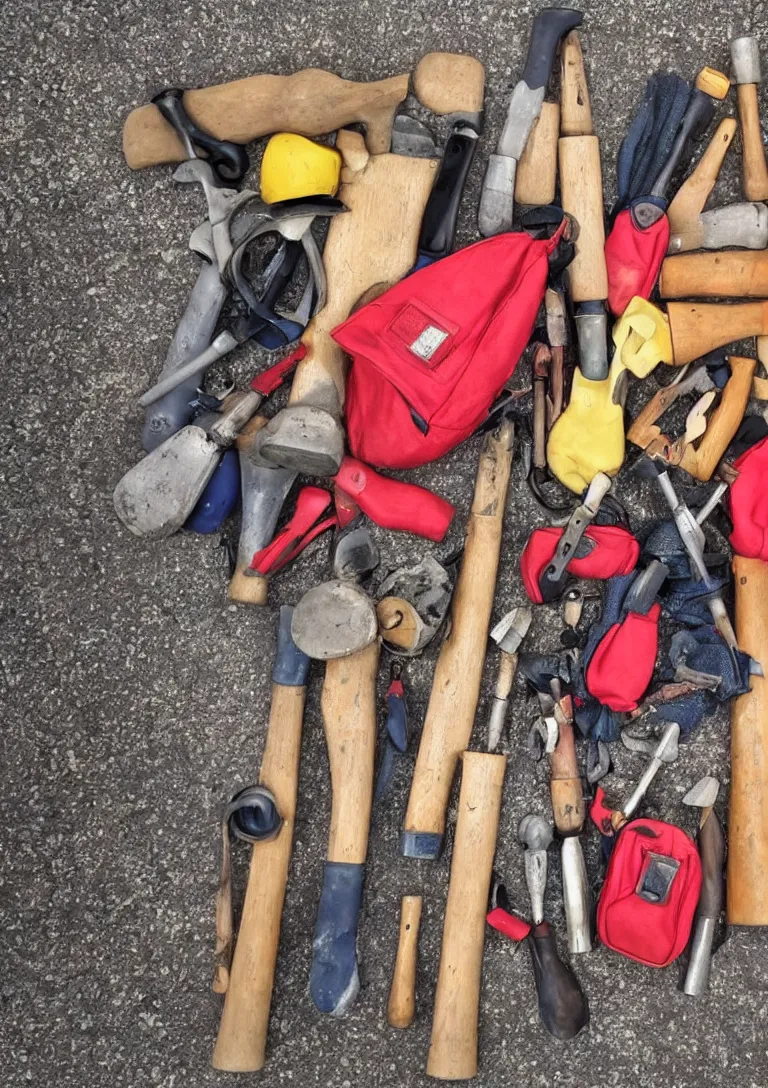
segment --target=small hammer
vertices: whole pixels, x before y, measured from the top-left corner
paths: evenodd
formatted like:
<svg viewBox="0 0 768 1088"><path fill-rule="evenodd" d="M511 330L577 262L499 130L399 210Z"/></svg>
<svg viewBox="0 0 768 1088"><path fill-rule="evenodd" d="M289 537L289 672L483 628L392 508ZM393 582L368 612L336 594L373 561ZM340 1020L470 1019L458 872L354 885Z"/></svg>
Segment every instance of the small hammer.
<svg viewBox="0 0 768 1088"><path fill-rule="evenodd" d="M732 39L730 44L733 79L737 87L737 98L742 140L742 166L743 188L747 201L762 201L768 198L768 169L766 163L758 105L758 85L761 81L760 59L757 38L750 36L743 36Z"/></svg>

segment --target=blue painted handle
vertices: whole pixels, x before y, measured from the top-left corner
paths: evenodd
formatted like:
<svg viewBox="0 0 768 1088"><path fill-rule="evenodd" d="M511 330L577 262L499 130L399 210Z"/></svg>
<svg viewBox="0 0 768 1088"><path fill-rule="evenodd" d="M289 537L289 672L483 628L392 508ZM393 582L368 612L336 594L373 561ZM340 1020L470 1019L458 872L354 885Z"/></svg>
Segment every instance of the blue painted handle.
<svg viewBox="0 0 768 1088"><path fill-rule="evenodd" d="M186 522L184 528L190 531L202 534L209 534L217 531L233 511L240 498L240 474L238 453L232 449L228 449L224 453L218 465L196 505Z"/></svg>
<svg viewBox="0 0 768 1088"><path fill-rule="evenodd" d="M343 1015L352 1004L359 990L359 981L356 946L359 914L365 865L326 861L324 867L324 878L313 943L313 958L310 976L310 994L315 1005L321 1012L337 1016Z"/></svg>
<svg viewBox="0 0 768 1088"><path fill-rule="evenodd" d="M280 686L305 687L310 661L308 656L298 649L293 640L291 632L291 624L294 608L288 605L284 605L280 607L277 641L277 650L272 673L272 682Z"/></svg>

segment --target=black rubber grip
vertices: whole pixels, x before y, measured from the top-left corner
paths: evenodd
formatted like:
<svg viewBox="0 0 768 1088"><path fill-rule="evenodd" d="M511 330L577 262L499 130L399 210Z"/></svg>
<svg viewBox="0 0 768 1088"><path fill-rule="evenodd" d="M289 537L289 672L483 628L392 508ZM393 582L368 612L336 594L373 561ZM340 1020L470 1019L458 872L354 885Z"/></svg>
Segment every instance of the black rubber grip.
<svg viewBox="0 0 768 1088"><path fill-rule="evenodd" d="M545 86L549 79L558 43L563 36L573 29L581 25L584 13L573 9L548 8L539 13L534 20L523 77L524 82L533 90Z"/></svg>
<svg viewBox="0 0 768 1088"><path fill-rule="evenodd" d="M206 152L208 161L223 181L230 182L239 182L247 173L250 165L247 153L243 146L230 141L219 140L199 128L188 115L183 104L183 89L167 88L155 95L152 100L164 118L175 130L178 134L187 136L192 143Z"/></svg>
<svg viewBox="0 0 768 1088"><path fill-rule="evenodd" d="M446 143L439 170L424 212L419 241L418 252L434 260L447 256L452 250L459 207L464 187L478 141L476 135L453 131Z"/></svg>

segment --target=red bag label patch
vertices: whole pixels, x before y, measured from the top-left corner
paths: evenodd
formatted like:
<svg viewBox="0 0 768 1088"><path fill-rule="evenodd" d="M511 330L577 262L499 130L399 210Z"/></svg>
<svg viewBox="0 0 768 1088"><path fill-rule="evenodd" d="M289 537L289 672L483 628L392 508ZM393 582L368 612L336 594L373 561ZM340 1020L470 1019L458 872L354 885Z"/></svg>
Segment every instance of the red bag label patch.
<svg viewBox="0 0 768 1088"><path fill-rule="evenodd" d="M390 324L389 331L407 347L408 351L422 361L433 366L444 356L445 352L441 350L454 332L455 328L448 327L437 316L414 304L407 304L399 311Z"/></svg>

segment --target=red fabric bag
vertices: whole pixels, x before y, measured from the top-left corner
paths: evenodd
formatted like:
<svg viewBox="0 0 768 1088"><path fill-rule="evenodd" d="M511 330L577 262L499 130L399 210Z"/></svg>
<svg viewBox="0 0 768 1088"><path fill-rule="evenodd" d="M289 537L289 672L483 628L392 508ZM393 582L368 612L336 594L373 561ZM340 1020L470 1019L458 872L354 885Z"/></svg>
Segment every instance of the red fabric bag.
<svg viewBox="0 0 768 1088"><path fill-rule="evenodd" d="M733 463L739 474L729 490L730 509L733 526L730 541L736 553L749 558L758 558L768 562L768 489L765 482L768 477L768 437L743 452Z"/></svg>
<svg viewBox="0 0 768 1088"><path fill-rule="evenodd" d="M649 227L643 230L636 225L629 209L624 209L617 216L605 244L605 255L609 286L608 299L609 308L614 315L620 316L634 296L649 299L657 280L669 243L670 231L669 222L665 213Z"/></svg>
<svg viewBox="0 0 768 1088"><path fill-rule="evenodd" d="M467 438L486 417L490 406L511 376L531 335L546 286L549 256L559 242L559 231L550 240L535 240L525 233L504 233L459 251L407 277L361 309L332 331L332 336L353 359L347 382L345 410L349 446L355 457L375 466L399 469L417 467L438 458Z"/></svg>
<svg viewBox="0 0 768 1088"><path fill-rule="evenodd" d="M638 542L632 534L620 526L589 526L584 533L584 539L594 542L595 546L585 557L571 559L566 568L576 579L608 579L617 575L625 575L631 573L638 561L640 550ZM544 570L554 556L565 528L548 527L532 531L523 550L520 561L521 574L525 589L532 602L539 604L543 602L539 581Z"/></svg>
<svg viewBox="0 0 768 1088"><path fill-rule="evenodd" d="M629 612L621 622L613 625L605 634L592 655L586 670L585 679L587 690L602 704L617 712L629 712L635 709L651 680L658 647L658 625L661 609L659 603L654 603L646 615Z"/></svg>
<svg viewBox="0 0 768 1088"><path fill-rule="evenodd" d="M702 877L700 858L695 844L681 829L661 821L639 818L628 823L620 831L609 862L597 909L597 928L600 939L609 948L647 966L665 967L674 961L687 946L701 889ZM660 873L672 878L667 885Z"/></svg>

